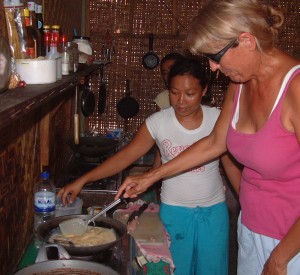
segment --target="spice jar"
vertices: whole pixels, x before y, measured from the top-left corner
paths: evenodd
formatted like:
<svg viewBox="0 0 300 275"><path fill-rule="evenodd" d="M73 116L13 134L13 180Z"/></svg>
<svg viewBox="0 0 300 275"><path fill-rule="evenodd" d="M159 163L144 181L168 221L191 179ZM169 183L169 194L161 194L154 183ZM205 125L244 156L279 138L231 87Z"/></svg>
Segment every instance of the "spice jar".
<svg viewBox="0 0 300 275"><path fill-rule="evenodd" d="M69 53L69 72L72 73L74 72L74 55L73 44L75 43L71 42L67 42L67 49Z"/></svg>

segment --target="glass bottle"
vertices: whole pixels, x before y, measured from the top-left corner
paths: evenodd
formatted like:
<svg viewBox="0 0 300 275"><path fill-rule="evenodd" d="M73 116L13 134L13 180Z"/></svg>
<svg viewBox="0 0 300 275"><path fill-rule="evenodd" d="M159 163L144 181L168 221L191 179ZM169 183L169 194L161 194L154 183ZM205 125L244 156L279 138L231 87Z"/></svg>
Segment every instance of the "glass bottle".
<svg viewBox="0 0 300 275"><path fill-rule="evenodd" d="M33 32L34 38L36 42L36 57L42 56L41 55L41 43L42 45L41 35L38 29L37 24L37 20L35 12L35 2L31 1L26 3L30 14L30 23L33 29Z"/></svg>
<svg viewBox="0 0 300 275"><path fill-rule="evenodd" d="M69 72L72 73L74 72L74 53L73 44L75 44L71 42L67 42L67 44L69 55Z"/></svg>
<svg viewBox="0 0 300 275"><path fill-rule="evenodd" d="M52 35L50 45L50 49L46 56L47 58L52 59L56 59L57 75L57 80L62 79L62 60L61 55L58 51L58 46L57 48L58 42Z"/></svg>
<svg viewBox="0 0 300 275"><path fill-rule="evenodd" d="M36 41L34 38L34 31L30 23L30 14L28 8L24 8L24 14L26 33L26 52L29 58L36 58Z"/></svg>
<svg viewBox="0 0 300 275"><path fill-rule="evenodd" d="M73 54L74 68L74 72L77 72L78 71L79 61L79 55L78 44L73 42Z"/></svg>
<svg viewBox="0 0 300 275"><path fill-rule="evenodd" d="M62 75L68 75L70 74L69 70L70 64L70 54L68 50L68 46L66 45L62 45L61 49L62 65Z"/></svg>
<svg viewBox="0 0 300 275"><path fill-rule="evenodd" d="M40 33L41 37L41 41L43 42L44 41L44 37L43 20L42 9L42 5L35 4L35 11L37 23L37 27ZM46 50L44 44L45 43L41 43L41 55L44 56L46 55Z"/></svg>
<svg viewBox="0 0 300 275"><path fill-rule="evenodd" d="M47 55L50 50L51 35L50 26L48 25L44 25L43 28L43 34L44 32L43 39L43 44L45 51L45 56L47 56Z"/></svg>

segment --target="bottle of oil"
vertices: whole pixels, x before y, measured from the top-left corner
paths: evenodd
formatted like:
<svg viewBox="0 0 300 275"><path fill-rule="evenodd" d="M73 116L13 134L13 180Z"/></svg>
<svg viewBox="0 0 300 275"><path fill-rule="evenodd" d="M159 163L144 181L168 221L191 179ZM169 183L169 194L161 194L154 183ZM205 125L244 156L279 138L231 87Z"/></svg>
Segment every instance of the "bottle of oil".
<svg viewBox="0 0 300 275"><path fill-rule="evenodd" d="M25 8L24 11L24 15L26 30L26 52L29 58L36 58L36 54L37 42L34 38L34 31L30 23L30 14L28 8Z"/></svg>
<svg viewBox="0 0 300 275"><path fill-rule="evenodd" d="M26 3L30 14L30 23L32 27L32 31L36 45L36 57L38 57L42 55L41 49L42 43L40 31L38 29L37 24L37 20L35 12L35 2L31 1Z"/></svg>

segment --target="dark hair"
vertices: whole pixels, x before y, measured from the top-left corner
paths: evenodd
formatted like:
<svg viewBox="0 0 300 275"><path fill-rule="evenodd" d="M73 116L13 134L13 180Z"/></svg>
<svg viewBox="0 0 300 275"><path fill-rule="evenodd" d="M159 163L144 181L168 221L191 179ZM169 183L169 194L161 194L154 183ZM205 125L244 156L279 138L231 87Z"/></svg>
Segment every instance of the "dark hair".
<svg viewBox="0 0 300 275"><path fill-rule="evenodd" d="M205 89L208 84L208 80L207 80L205 67L201 64L199 60L194 58L183 58L180 60L175 62L170 71L168 81L168 85L169 87L173 78L179 75L190 75L199 80L199 84L201 85L202 89ZM209 98L210 98L209 89L208 89L206 94L202 99L202 103L204 104L208 104Z"/></svg>
<svg viewBox="0 0 300 275"><path fill-rule="evenodd" d="M165 62L170 60L174 60L175 62L180 60L184 58L184 56L179 53L175 52L171 52L173 53L170 53L164 56L161 61L160 64L161 68L164 62L165 64Z"/></svg>

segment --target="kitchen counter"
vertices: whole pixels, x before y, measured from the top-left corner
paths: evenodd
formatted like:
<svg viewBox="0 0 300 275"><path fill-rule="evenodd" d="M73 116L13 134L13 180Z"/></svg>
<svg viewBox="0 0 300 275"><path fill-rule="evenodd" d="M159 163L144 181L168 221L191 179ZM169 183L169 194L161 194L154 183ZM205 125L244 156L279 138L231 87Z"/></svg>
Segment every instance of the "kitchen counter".
<svg viewBox="0 0 300 275"><path fill-rule="evenodd" d="M99 68L99 64L94 64L89 66L85 69L77 73L67 76L63 76L62 79L50 84L28 85L25 87L8 90L0 94L0 129L8 125L12 122L24 116L30 112L40 107L55 98L62 94L71 88L76 86L79 82L79 78L90 74L95 71Z"/></svg>

